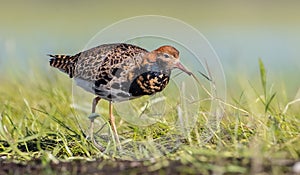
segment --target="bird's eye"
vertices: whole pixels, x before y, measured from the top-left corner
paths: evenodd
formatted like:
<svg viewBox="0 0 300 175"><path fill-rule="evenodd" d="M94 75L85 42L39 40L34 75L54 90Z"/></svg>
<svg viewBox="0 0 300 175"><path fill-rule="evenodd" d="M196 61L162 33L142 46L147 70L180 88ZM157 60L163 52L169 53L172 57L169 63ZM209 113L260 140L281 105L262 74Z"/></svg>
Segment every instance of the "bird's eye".
<svg viewBox="0 0 300 175"><path fill-rule="evenodd" d="M165 59L166 58L170 58L171 57L167 54L164 54Z"/></svg>

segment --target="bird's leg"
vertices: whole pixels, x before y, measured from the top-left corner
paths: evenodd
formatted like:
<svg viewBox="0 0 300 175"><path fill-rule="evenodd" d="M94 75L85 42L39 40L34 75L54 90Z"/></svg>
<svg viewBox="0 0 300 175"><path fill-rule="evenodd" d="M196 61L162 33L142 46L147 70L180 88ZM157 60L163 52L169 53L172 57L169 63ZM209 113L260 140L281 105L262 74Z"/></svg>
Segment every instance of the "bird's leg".
<svg viewBox="0 0 300 175"><path fill-rule="evenodd" d="M93 134L94 128L94 119L98 117L100 117L98 116L100 115L95 113L96 107L98 103L101 98L98 96L93 99L92 108L92 112L89 117L90 121L91 121L90 126L90 137L95 146L101 151L104 151L105 149L102 145L98 144L94 138L94 132Z"/></svg>
<svg viewBox="0 0 300 175"><path fill-rule="evenodd" d="M113 115L113 110L112 103L110 100L109 105L109 118L110 116L109 121L114 135L115 141L116 139L118 149L121 150L122 150L121 144L119 138L117 131L117 129L115 123L115 117Z"/></svg>

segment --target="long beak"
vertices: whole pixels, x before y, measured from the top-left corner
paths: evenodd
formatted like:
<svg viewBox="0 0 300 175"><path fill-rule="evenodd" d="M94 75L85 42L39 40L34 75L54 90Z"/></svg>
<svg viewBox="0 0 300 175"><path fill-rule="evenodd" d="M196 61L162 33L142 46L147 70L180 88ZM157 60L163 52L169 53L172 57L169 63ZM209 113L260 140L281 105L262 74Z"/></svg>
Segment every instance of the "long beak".
<svg viewBox="0 0 300 175"><path fill-rule="evenodd" d="M192 75L192 72L189 71L179 62L175 64L175 67L181 70L189 75Z"/></svg>
<svg viewBox="0 0 300 175"><path fill-rule="evenodd" d="M175 64L175 67L181 70L186 73L190 76L191 76L196 80L199 85L201 85L201 84L199 80L193 73L189 71L179 62Z"/></svg>

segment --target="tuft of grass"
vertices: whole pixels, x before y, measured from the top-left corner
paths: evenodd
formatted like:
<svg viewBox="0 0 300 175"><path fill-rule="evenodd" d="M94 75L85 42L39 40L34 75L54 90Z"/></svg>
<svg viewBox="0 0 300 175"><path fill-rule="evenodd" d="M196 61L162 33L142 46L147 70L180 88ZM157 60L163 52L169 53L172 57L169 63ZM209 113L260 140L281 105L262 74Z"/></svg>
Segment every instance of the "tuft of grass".
<svg viewBox="0 0 300 175"><path fill-rule="evenodd" d="M269 95L267 92L267 79L266 70L264 65L262 59L259 59L260 76L262 88L263 88L263 94L264 98L262 99L260 99L265 106L265 112L269 111L269 109L271 113L272 112L270 108L270 105L276 94L276 92Z"/></svg>

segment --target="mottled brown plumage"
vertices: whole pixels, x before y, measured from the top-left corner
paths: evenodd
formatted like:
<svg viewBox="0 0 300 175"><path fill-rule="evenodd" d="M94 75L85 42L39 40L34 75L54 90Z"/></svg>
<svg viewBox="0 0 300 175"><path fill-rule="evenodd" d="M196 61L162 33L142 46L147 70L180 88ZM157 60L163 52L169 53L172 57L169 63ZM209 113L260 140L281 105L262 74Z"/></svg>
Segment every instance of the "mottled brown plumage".
<svg viewBox="0 0 300 175"><path fill-rule="evenodd" d="M74 78L77 84L84 89L98 96L94 100L92 111L94 114L95 110L95 107L100 98L106 99L111 102L118 102L133 99L145 95L151 95L161 91L167 86L171 74L171 70L175 68L179 68L190 75L191 73L187 71L179 61L179 51L175 48L171 46L162 46L150 52L140 47L130 44L121 43L117 44L105 44L79 53L73 56L63 55L50 55L50 65L59 69L69 75L70 78ZM111 113L111 124L118 140L118 137ZM93 119L91 119L92 123L93 125Z"/></svg>

